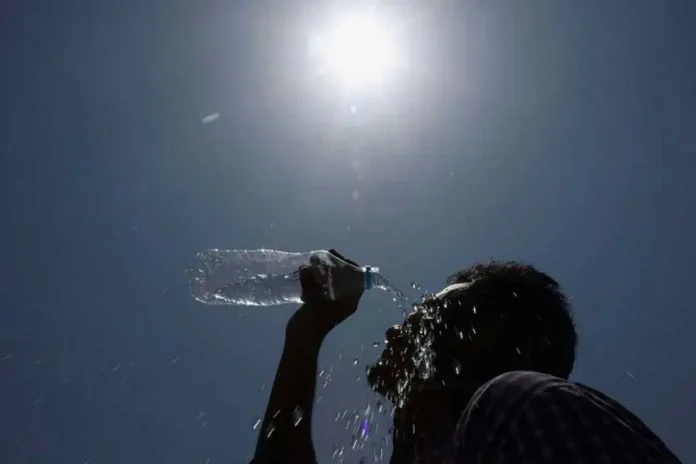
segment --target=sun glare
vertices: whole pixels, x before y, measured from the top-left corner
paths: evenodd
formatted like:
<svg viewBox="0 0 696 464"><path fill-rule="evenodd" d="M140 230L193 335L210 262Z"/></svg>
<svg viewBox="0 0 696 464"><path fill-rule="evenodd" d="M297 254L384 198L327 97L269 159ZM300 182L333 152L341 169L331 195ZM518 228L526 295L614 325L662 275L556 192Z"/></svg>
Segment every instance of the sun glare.
<svg viewBox="0 0 696 464"><path fill-rule="evenodd" d="M386 78L394 66L395 56L392 40L388 26L371 12L366 14L343 17L335 22L322 34L317 36L312 44L313 54L320 64L322 73L329 75L341 85L350 89L354 89L381 82Z"/></svg>

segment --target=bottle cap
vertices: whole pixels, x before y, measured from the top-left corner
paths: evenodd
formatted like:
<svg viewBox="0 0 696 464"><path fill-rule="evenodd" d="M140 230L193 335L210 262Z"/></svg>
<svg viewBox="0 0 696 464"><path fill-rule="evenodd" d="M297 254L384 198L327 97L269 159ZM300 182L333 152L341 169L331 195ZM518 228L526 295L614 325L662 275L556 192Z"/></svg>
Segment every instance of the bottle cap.
<svg viewBox="0 0 696 464"><path fill-rule="evenodd" d="M366 290L373 288L374 284L374 274L380 269L376 268L373 268L369 266L366 266L363 268L364 272L364 286Z"/></svg>

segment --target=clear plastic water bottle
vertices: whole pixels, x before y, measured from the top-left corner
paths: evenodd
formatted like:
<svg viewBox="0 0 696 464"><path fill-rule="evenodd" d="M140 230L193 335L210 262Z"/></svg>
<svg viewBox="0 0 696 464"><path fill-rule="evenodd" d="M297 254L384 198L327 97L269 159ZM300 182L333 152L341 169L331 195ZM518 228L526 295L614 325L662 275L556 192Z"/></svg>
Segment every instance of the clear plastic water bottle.
<svg viewBox="0 0 696 464"><path fill-rule="evenodd" d="M219 305L269 306L290 303L301 303L300 268L309 267L328 298L334 300L345 294L355 293L361 289L369 289L375 286L378 268L370 267L357 267L324 250L300 253L264 249L252 250L223 250L213 249L199 253L188 270L191 293L196 300L206 304Z"/></svg>

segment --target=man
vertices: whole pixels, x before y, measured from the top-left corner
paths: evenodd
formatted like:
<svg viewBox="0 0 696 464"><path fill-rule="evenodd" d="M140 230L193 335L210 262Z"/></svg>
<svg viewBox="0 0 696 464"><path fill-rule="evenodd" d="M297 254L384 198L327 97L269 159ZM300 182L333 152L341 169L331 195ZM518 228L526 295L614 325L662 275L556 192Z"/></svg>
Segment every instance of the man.
<svg viewBox="0 0 696 464"><path fill-rule="evenodd" d="M517 463L628 463L632 462L675 463L680 462L639 419L616 402L594 389L567 380L574 363L577 338L569 303L554 280L529 265L491 262L460 271L448 279L448 287L419 306L401 323L386 332L386 346L378 362L367 370L370 387L395 404L392 463ZM301 272L304 305L295 313L287 325L285 345L258 440L254 463L315 463L316 459L311 437L311 422L319 348L329 331L356 311L363 289L349 282L349 273L334 276L333 287L351 289L330 302L328 298L308 267ZM337 259L356 266L332 250Z"/></svg>

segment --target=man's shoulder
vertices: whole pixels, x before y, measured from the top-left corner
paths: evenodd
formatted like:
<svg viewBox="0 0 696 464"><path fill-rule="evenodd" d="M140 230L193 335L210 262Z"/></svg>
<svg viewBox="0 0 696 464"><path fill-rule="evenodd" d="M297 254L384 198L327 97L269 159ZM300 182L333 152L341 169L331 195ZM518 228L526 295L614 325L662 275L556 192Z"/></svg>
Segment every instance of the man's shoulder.
<svg viewBox="0 0 696 464"><path fill-rule="evenodd" d="M562 390L569 386L584 388L565 379L558 378L551 375L532 371L511 371L498 376L489 381L479 388L472 397L467 407L469 413L480 410L490 413L492 408L503 408L507 410L515 406L521 406L536 395L546 390L555 389Z"/></svg>
<svg viewBox="0 0 696 464"><path fill-rule="evenodd" d="M560 378L544 373L532 371L512 371L500 375L492 379L479 388L475 396L479 394L495 395L508 394L512 392L516 392L520 394L532 394L537 391L550 388L556 388L571 385L578 385L568 380Z"/></svg>
<svg viewBox="0 0 696 464"><path fill-rule="evenodd" d="M679 462L641 420L613 399L587 386L539 372L517 371L501 375L491 380L478 389L465 409L458 424L456 435L460 452L468 456L473 462L475 456L487 456L493 449L520 446L530 453L538 452L556 456L558 462L564 461L563 456L575 456L576 450L584 450L585 455L604 459L607 455L619 459L642 455L666 458L664 462ZM543 462L539 456L528 462ZM595 462L590 459L581 462Z"/></svg>
<svg viewBox="0 0 696 464"><path fill-rule="evenodd" d="M544 373L532 371L511 371L498 376L487 382L475 392L464 411L459 423L459 429L475 422L478 426L485 424L489 429L503 426L532 408L537 416L564 411L580 409L584 411L595 410L623 420L643 424L635 416L613 399L596 390L585 385Z"/></svg>
<svg viewBox="0 0 696 464"><path fill-rule="evenodd" d="M489 441L498 434L507 426L534 397L540 391L557 386L568 385L568 381L542 373L530 371L511 371L498 376L487 382L476 391L461 415L457 428L457 435L460 443L466 443L469 449L476 448L481 445L483 441Z"/></svg>
<svg viewBox="0 0 696 464"><path fill-rule="evenodd" d="M540 372L530 371L511 371L498 376L487 382L476 391L465 410L464 415L485 413L486 416L516 415L521 408L527 408L531 406L542 407L556 407L553 405L570 403L579 404L580 398L584 405L584 410L590 407L633 420L637 418L614 399L586 385Z"/></svg>

